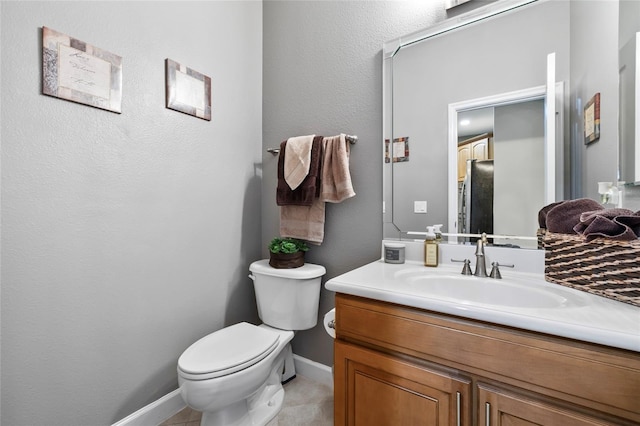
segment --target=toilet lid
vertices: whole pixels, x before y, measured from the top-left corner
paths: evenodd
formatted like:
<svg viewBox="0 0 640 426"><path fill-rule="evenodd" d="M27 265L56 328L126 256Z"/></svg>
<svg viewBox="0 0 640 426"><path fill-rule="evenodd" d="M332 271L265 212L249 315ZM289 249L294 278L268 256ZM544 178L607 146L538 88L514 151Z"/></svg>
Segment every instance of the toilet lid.
<svg viewBox="0 0 640 426"><path fill-rule="evenodd" d="M279 334L274 331L243 322L225 328L210 334L192 344L180 357L178 361L178 366L181 371L190 375L205 375L209 378L230 374L248 367L260 361L272 352L277 346L279 339Z"/></svg>

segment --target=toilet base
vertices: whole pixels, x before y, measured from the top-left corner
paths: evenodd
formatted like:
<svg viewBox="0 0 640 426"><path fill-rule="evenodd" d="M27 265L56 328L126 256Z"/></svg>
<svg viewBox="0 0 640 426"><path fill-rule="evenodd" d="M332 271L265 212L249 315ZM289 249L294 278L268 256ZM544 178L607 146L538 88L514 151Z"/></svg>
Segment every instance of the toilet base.
<svg viewBox="0 0 640 426"><path fill-rule="evenodd" d="M282 407L285 393L282 384L285 378L289 381L295 377L295 369L291 375L293 357L290 344L287 344L280 354L275 362L267 380L253 395L215 412L203 412L200 426L264 426L278 415ZM287 369L290 376L286 378Z"/></svg>

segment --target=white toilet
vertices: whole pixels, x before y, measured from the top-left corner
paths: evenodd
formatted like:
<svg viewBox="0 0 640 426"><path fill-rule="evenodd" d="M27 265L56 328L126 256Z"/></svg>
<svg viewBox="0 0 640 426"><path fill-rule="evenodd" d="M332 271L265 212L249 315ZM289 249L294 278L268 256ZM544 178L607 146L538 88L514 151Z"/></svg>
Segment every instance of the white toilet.
<svg viewBox="0 0 640 426"><path fill-rule="evenodd" d="M264 323L258 326L243 322L225 328L208 335L191 345L178 359L178 380L182 398L192 408L203 413L201 426L221 425L228 426L250 425L263 426L276 416L282 406L284 391L282 384L295 376L295 371L290 343L295 331L313 328L317 324L321 278L327 272L323 266L308 263L299 268L289 269L276 269L269 266L267 259L251 263L249 277L253 279L259 316Z"/></svg>

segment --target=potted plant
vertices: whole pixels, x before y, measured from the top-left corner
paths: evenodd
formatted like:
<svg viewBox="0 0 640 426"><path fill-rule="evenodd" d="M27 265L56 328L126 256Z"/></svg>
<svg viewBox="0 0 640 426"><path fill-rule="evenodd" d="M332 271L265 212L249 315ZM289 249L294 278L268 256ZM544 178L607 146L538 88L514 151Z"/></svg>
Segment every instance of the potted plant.
<svg viewBox="0 0 640 426"><path fill-rule="evenodd" d="M310 249L305 242L294 238L287 238L277 237L272 239L269 245L270 256L269 265L275 268L282 269L301 267L304 263L304 253Z"/></svg>

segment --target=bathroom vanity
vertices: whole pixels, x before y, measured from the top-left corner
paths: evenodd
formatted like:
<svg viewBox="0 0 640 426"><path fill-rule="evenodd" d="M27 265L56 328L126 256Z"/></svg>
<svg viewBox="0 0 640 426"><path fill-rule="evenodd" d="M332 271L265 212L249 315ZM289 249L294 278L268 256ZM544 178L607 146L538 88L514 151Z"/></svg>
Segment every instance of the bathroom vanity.
<svg viewBox="0 0 640 426"><path fill-rule="evenodd" d="M335 425L640 425L640 308L544 282L540 275L511 273L503 281L460 276L453 265L428 268L416 264L392 265L377 261L328 281L325 287L336 292L335 389Z"/></svg>

